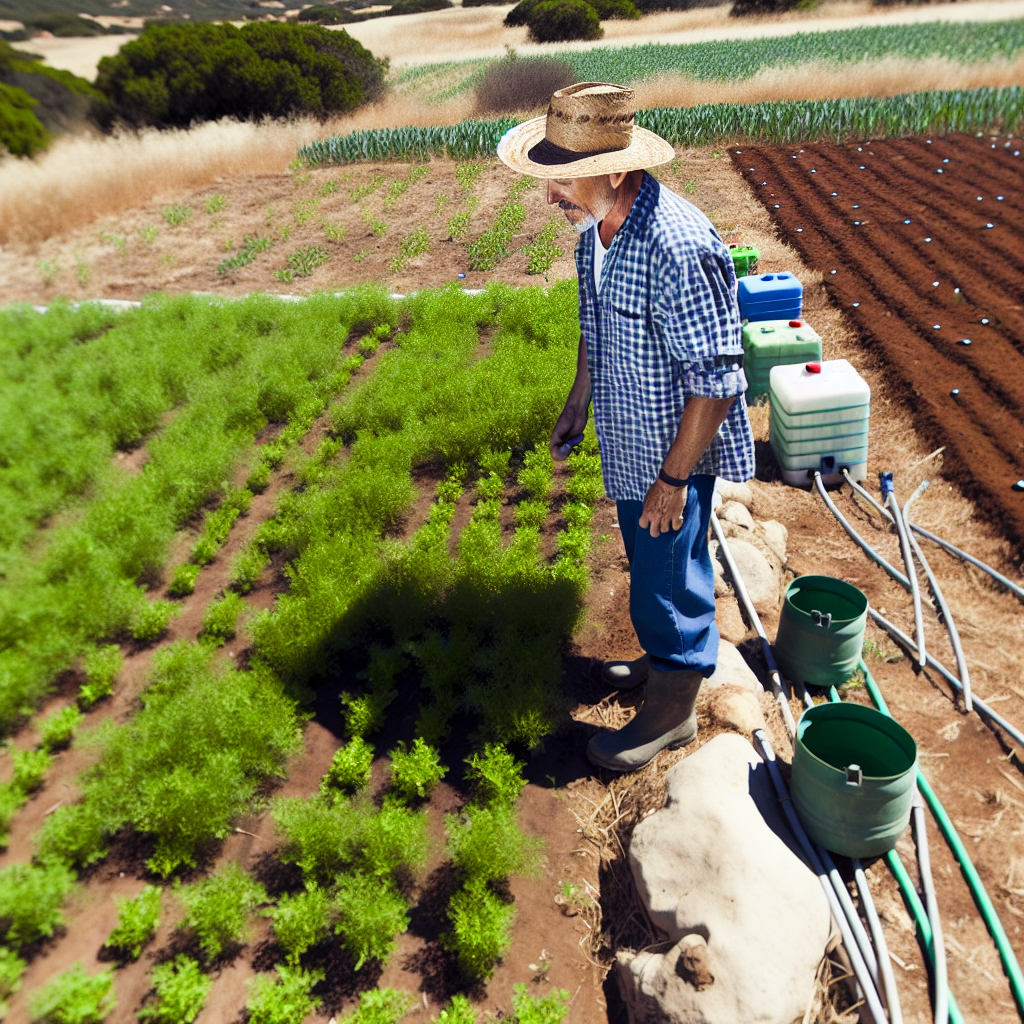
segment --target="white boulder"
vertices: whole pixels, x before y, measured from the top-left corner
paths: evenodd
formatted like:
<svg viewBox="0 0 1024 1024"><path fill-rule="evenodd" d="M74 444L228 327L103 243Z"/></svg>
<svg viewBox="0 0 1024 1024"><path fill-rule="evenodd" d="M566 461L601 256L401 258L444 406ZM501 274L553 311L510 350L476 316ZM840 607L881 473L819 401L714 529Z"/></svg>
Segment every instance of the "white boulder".
<svg viewBox="0 0 1024 1024"><path fill-rule="evenodd" d="M726 640L720 640L717 662L715 672L706 678L703 685L707 689L728 685L738 686L752 693L763 692L763 686L749 666L737 648Z"/></svg>

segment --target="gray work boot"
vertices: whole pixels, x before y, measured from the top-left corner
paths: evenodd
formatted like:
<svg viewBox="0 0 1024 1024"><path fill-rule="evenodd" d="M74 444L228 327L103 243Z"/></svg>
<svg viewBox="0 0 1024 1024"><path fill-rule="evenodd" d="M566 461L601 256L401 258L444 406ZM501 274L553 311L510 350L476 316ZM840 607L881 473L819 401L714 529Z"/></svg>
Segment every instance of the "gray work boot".
<svg viewBox="0 0 1024 1024"><path fill-rule="evenodd" d="M604 663L603 672L603 678L606 683L618 689L632 689L647 681L649 668L648 658L646 654L631 661L612 661Z"/></svg>
<svg viewBox="0 0 1024 1024"><path fill-rule="evenodd" d="M694 706L703 677L701 672L693 670L665 672L650 667L644 703L639 712L626 726L615 732L606 732L595 735L588 744L587 757L593 764L619 771L635 770L648 762L662 749L677 749L694 741L698 733Z"/></svg>

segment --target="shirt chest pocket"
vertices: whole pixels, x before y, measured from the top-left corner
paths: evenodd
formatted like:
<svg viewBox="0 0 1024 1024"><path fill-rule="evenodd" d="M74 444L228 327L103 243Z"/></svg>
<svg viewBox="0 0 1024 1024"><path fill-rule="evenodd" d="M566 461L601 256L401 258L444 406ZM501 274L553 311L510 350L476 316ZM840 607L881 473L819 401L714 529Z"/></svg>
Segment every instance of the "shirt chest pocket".
<svg viewBox="0 0 1024 1024"><path fill-rule="evenodd" d="M640 383L644 376L645 352L648 344L645 313L626 304L611 299L602 303L601 320L602 347L605 357L602 368L609 378L621 383L635 385Z"/></svg>

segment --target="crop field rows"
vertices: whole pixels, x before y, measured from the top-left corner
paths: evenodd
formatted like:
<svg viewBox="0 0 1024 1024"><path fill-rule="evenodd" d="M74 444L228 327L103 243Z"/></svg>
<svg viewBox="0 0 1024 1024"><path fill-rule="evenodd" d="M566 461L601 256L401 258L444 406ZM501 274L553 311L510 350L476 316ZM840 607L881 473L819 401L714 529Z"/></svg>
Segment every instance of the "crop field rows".
<svg viewBox="0 0 1024 1024"><path fill-rule="evenodd" d="M988 520L1016 543L1024 542L1024 501L1014 485L1024 474L1024 285L1024 263L1019 244L1019 226L1024 220L1023 166L1019 139L955 136L870 142L861 146L741 147L730 154L790 243L823 278L830 296L857 329L864 345L881 355L898 379L898 387L924 436L945 449L944 469L982 508Z"/></svg>
<svg viewBox="0 0 1024 1024"><path fill-rule="evenodd" d="M96 938L120 962L116 990L134 1000L149 988L138 974L152 963L153 948L133 964L175 907L180 956L152 972L148 1016L171 1023L182 997L238 1014L218 977L236 957L257 913L271 917L275 944L247 995L253 1021L298 1021L293 1008L326 999L332 1013L365 988L366 1022L380 999L398 1013L411 996L373 988L421 892L415 880L426 855L427 797L449 771L461 789L449 790L447 908L432 936L438 1002L494 971L515 914L504 879L537 864L537 844L515 824L520 770L495 737L528 751L564 719L559 648L580 615L591 520L602 482L593 440L572 459L563 495L557 491L544 439L571 367L575 289L565 284L550 292L425 293L400 305L373 291L342 300L316 299L315 315L346 374L402 327L363 382L329 411L330 432L308 452L297 446L302 426L234 455L248 465L248 487L266 488L268 472L288 458L295 484L231 562L231 586L207 606L197 638L158 646L139 708L98 731L78 800L52 808L31 844L35 865L5 858L0 885L6 996L32 1003L110 1000L112 972L81 971L66 959L89 927L76 912L71 947L60 942L66 905L81 871L90 885L142 857L151 887L121 907L119 931ZM248 488L219 482L199 498L208 508L187 562L165 567L167 542L148 551L144 566L122 566L119 586L128 596L134 578L146 577L129 614L74 637L62 624L44 673L18 684L26 653L46 639L12 633L11 607L38 598L36 580L18 573L25 537L9 541L4 646L8 732L77 654L106 688L78 701L95 709L85 727L102 719L120 667L118 642L134 629L137 646L158 642L173 613L173 595L191 590L247 508ZM230 349L205 355L207 375L233 368L235 387L253 370L265 417L284 396L282 372L246 365L260 338L288 339L296 307L261 298L228 307L192 299L153 303L118 320L96 310L6 313L9 362L33 367L37 392L50 382L39 364L57 364L52 381L80 378L82 399L96 382L86 373L156 326L224 338L227 318L250 329ZM280 862L302 868L282 892L228 863L209 875L210 855L240 817L265 807L268 784L301 748L299 711L323 687L331 696L327 718L345 738L316 791L278 799L248 827L278 835ZM51 612L97 574L83 551L99 550L95 519L161 471L158 440L148 439L150 459L136 475L107 477L77 451L86 475L46 533L27 539L44 557ZM83 723L72 702L64 723L42 730L40 747L16 758L15 781L39 805ZM268 611L249 606L244 595L264 583L270 565L286 591ZM246 619L252 648L226 659L217 651L242 634ZM372 786L384 804L370 800L371 766L387 749L391 766ZM44 490L25 520L60 504L60 496ZM202 407L193 383L173 424ZM452 1019L473 1021L477 1014L455 1000ZM324 989L321 963L332 948L332 983ZM26 341L41 332L48 342L40 358ZM17 806L7 823L25 849ZM9 438L14 480L27 478ZM563 1019L562 997L552 995L549 1019ZM337 344L351 330L362 337L357 350ZM327 364L330 394L345 386ZM537 999L522 992L513 1001L528 1010ZM181 466L178 479L188 492L191 467ZM110 568L90 585L112 585ZM310 414L290 417L308 430Z"/></svg>

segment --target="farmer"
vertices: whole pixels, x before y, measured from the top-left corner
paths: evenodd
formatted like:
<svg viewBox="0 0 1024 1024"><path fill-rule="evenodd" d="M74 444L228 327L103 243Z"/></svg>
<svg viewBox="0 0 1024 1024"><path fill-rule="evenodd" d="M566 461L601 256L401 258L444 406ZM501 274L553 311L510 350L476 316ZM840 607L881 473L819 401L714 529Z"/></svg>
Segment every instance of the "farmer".
<svg viewBox="0 0 1024 1024"><path fill-rule="evenodd" d="M587 755L597 765L626 772L646 764L659 750L687 745L696 738L695 700L703 678L715 670L719 638L715 622L714 578L707 540L715 475L740 483L754 475L753 441L743 393L746 389L734 271L728 250L705 215L641 169L672 161L673 147L652 132L634 126L634 92L611 84L581 83L553 93L547 114L512 128L499 142L498 155L514 171L547 180L547 202L558 205L581 237L576 250L581 331L575 381L550 438L553 459L563 462L586 428L591 400L602 458L605 490L615 502L631 573L630 608L632 623L645 656L634 661L605 663L604 679L622 690L646 683L645 702L625 728L593 736Z"/></svg>

